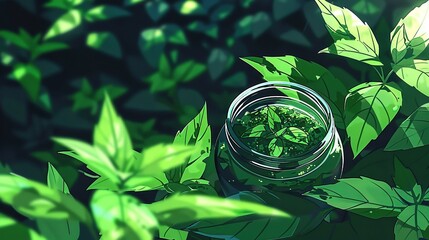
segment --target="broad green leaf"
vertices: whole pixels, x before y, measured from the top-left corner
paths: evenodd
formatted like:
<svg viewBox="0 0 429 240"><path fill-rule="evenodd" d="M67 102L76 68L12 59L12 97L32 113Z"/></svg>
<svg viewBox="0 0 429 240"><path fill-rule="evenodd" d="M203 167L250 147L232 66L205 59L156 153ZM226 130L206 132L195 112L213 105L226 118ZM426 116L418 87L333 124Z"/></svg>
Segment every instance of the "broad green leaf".
<svg viewBox="0 0 429 240"><path fill-rule="evenodd" d="M113 57L117 58L121 58L122 56L122 52L121 47L118 40L115 35L109 32L92 32L88 34L86 41L86 45L94 49Z"/></svg>
<svg viewBox="0 0 429 240"><path fill-rule="evenodd" d="M247 130L243 133L241 137L245 138L250 137L261 137L262 133L266 131L265 129L265 125L263 124L261 124Z"/></svg>
<svg viewBox="0 0 429 240"><path fill-rule="evenodd" d="M70 240L78 240L80 233L80 229L79 222L75 220L71 220L67 219L63 220L37 219L37 224L40 231L48 240L55 240L59 239ZM48 163L48 167L47 182L49 188L57 190L62 192L66 194L70 194L69 188L59 173L52 164Z"/></svg>
<svg viewBox="0 0 429 240"><path fill-rule="evenodd" d="M418 7L413 10L404 18L399 21L397 25L391 33L391 51L393 62L397 64L403 60L418 57L425 49L429 44L429 28L427 27L429 24L429 2L427 2Z"/></svg>
<svg viewBox="0 0 429 240"><path fill-rule="evenodd" d="M267 119L269 128L273 131L275 131L277 130L276 125L277 127L280 123L281 125L281 119L277 113L276 113L272 107L268 107L267 110Z"/></svg>
<svg viewBox="0 0 429 240"><path fill-rule="evenodd" d="M66 147L72 151L59 153L69 156L78 160L87 165L89 169L99 175L107 178L111 181L116 184L120 181L117 170L109 158L99 147L93 146L81 141L73 139L63 138L54 138L53 140L57 143Z"/></svg>
<svg viewBox="0 0 429 240"><path fill-rule="evenodd" d="M307 138L308 136L306 132L305 132L301 129L294 127L289 127L286 132L285 132L280 136L282 137L288 141L290 141L296 143L307 144L308 142Z"/></svg>
<svg viewBox="0 0 429 240"><path fill-rule="evenodd" d="M393 119L399 111L402 104L402 95L396 84L392 83L383 84L383 83L372 82L361 84L351 89L345 100L345 121L347 126L346 130L350 140L353 153L355 158L372 140L375 140L384 129Z"/></svg>
<svg viewBox="0 0 429 240"><path fill-rule="evenodd" d="M129 12L121 8L117 7L113 5L101 5L94 7L86 12L85 15L85 19L90 22L108 20L121 17L129 16L130 14Z"/></svg>
<svg viewBox="0 0 429 240"><path fill-rule="evenodd" d="M11 77L19 82L24 89L33 101L35 101L38 99L40 91L41 80L41 73L39 69L34 65L30 63L31 64L22 64L20 63L15 65L13 70L11 74Z"/></svg>
<svg viewBox="0 0 429 240"><path fill-rule="evenodd" d="M1 213L0 214L0 236L7 237L8 239L31 240L46 240L46 238L38 233L34 230L5 215Z"/></svg>
<svg viewBox="0 0 429 240"><path fill-rule="evenodd" d="M213 48L215 49L212 49L208 58L207 63L210 76L212 80L218 79L224 72L228 70L228 68L232 65L229 63L232 63L230 59L232 59L232 57L230 53L222 49L218 48Z"/></svg>
<svg viewBox="0 0 429 240"><path fill-rule="evenodd" d="M167 40L166 36L161 28L150 28L142 31L138 42L140 51L147 62L153 67L157 67L161 56L164 50L165 44Z"/></svg>
<svg viewBox="0 0 429 240"><path fill-rule="evenodd" d="M159 227L159 237L163 239L180 240L186 240L188 235L188 232L180 230L175 229L167 226L162 225L160 226Z"/></svg>
<svg viewBox="0 0 429 240"><path fill-rule="evenodd" d="M189 195L184 195L176 194L164 200L147 205L149 209L157 218L160 224L172 227L179 225L190 223L200 220L211 219L232 219L243 216L252 215L272 216L273 217L289 218L289 215L279 210L259 204L243 201L232 200L209 196Z"/></svg>
<svg viewBox="0 0 429 240"><path fill-rule="evenodd" d="M64 34L74 29L80 25L82 21L82 13L80 10L74 9L69 11L56 20L45 35L45 39L47 39L58 36L59 35Z"/></svg>
<svg viewBox="0 0 429 240"><path fill-rule="evenodd" d="M378 60L379 50L379 46L377 41L370 27L365 23L360 20L354 13L349 10L345 8L341 8L330 3L324 0L316 0L317 4L321 10L323 19L325 20L326 26L334 41L336 42L339 40L354 40L352 47L357 46L360 51L365 50L364 53L371 52L370 56L375 56ZM342 45L349 42L345 41Z"/></svg>
<svg viewBox="0 0 429 240"><path fill-rule="evenodd" d="M366 63L373 66L383 66L378 57L378 53L376 53L365 44L362 42L355 40L351 40L341 39L332 44L331 46L320 51L320 53L328 53L337 55L349 58Z"/></svg>
<svg viewBox="0 0 429 240"><path fill-rule="evenodd" d="M42 55L52 52L60 50L67 49L68 47L68 45L64 43L58 42L45 42L47 43L43 43L35 48L32 53L32 58L35 59Z"/></svg>
<svg viewBox="0 0 429 240"><path fill-rule="evenodd" d="M422 231L417 228L409 226L409 225L399 220L397 220L395 224L394 231L395 236L395 240L417 240L423 238Z"/></svg>
<svg viewBox="0 0 429 240"><path fill-rule="evenodd" d="M276 138L274 138L269 142L268 147L268 148L270 156L278 157L282 154L283 150L283 143L280 139Z"/></svg>
<svg viewBox="0 0 429 240"><path fill-rule="evenodd" d="M326 203L333 207L345 210L367 217L375 219L386 217L395 217L399 215L401 211L407 207L407 204L402 201L398 195L389 185L384 182L364 177L359 178L350 178L340 179L338 183L319 186L315 186L313 190L309 191L304 195L317 199Z"/></svg>
<svg viewBox="0 0 429 240"><path fill-rule="evenodd" d="M129 135L124 122L121 117L117 113L108 95L106 95L102 109L100 119L94 129L94 134L93 138L95 146L102 150L109 158L116 169L125 172L130 170L134 163L131 139Z"/></svg>
<svg viewBox="0 0 429 240"><path fill-rule="evenodd" d="M197 1L191 0L180 0L175 6L177 11L183 15L204 15L206 12L202 5Z"/></svg>
<svg viewBox="0 0 429 240"><path fill-rule="evenodd" d="M113 240L117 239L138 240L150 240L155 229L158 225L157 220L149 210L134 197L109 191L98 190L94 194L90 203L93 214L98 227L101 231L102 239Z"/></svg>
<svg viewBox="0 0 429 240"><path fill-rule="evenodd" d="M45 219L71 219L78 220L86 224L91 225L91 217L84 206L70 196L56 190L34 181L29 180L19 176L13 175L6 175L2 174L0 177L0 201L13 207L20 213L30 218Z"/></svg>
<svg viewBox="0 0 429 240"><path fill-rule="evenodd" d="M419 205L411 205L404 209L398 216L398 220L413 228L417 229L421 231L425 231L429 226L429 206Z"/></svg>
<svg viewBox="0 0 429 240"><path fill-rule="evenodd" d="M145 5L146 11L147 13L154 22L156 22L162 18L168 11L170 7L169 4L162 0L157 0L153 1L148 1Z"/></svg>
<svg viewBox="0 0 429 240"><path fill-rule="evenodd" d="M401 124L392 137L384 150L389 151L404 150L419 147L429 144L429 138L425 133L429 131L429 121L428 123L429 115L429 103L428 103L421 106L414 112L405 120Z"/></svg>
<svg viewBox="0 0 429 240"><path fill-rule="evenodd" d="M174 141L175 144L188 145L194 145L194 151L182 165L174 169L172 169L165 174L167 178L170 182L178 182L182 183L188 180L197 179L201 178L206 166L205 159L210 155L211 147L211 129L208 123L207 112L207 107L205 103L204 106L195 118L190 121L183 129L176 134Z"/></svg>
<svg viewBox="0 0 429 240"><path fill-rule="evenodd" d="M394 165L395 173L394 178L393 178L396 185L398 187L403 190L407 191L411 191L416 183L416 180L413 174L410 169L406 168L396 156L394 160Z"/></svg>
<svg viewBox="0 0 429 240"><path fill-rule="evenodd" d="M21 36L15 33L10 31L9 31L4 30L0 31L0 38L3 38L5 41L15 45L21 48L26 50L30 50L30 46L21 38Z"/></svg>
<svg viewBox="0 0 429 240"><path fill-rule="evenodd" d="M104 190L117 191L119 190L118 186L107 178L102 176L100 176L86 189L89 190Z"/></svg>
<svg viewBox="0 0 429 240"><path fill-rule="evenodd" d="M192 60L188 60L188 61L182 63L174 69L172 77L173 77L174 81L179 82L188 82L194 80L206 71L206 66L203 64L196 62Z"/></svg>
<svg viewBox="0 0 429 240"><path fill-rule="evenodd" d="M429 60L419 60L417 59L412 61L405 61L409 64L404 64L399 67L394 67L396 74L406 83L411 86L415 88L419 91L429 97Z"/></svg>
<svg viewBox="0 0 429 240"><path fill-rule="evenodd" d="M285 55L287 56L273 57L266 57L262 58L256 57L247 57L241 59L250 65L263 75L264 79L268 81L292 81L309 87L323 96L330 106L334 116L337 127L344 128L344 123L342 111L344 107L344 95L346 94L347 90L343 82L347 81L347 79L338 79L332 75L332 73L317 63L311 62L293 56Z"/></svg>

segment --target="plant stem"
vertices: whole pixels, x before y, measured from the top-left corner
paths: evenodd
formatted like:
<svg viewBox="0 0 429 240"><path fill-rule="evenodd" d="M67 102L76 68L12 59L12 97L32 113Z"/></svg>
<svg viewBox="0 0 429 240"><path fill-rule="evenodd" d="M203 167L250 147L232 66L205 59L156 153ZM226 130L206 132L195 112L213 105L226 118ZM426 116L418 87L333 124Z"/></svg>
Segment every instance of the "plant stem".
<svg viewBox="0 0 429 240"><path fill-rule="evenodd" d="M384 84L384 78L376 67L373 67L374 69L377 73L381 81L383 81Z"/></svg>
<svg viewBox="0 0 429 240"><path fill-rule="evenodd" d="M387 81L390 77L394 71L393 68L387 75L384 81L384 82L388 82Z"/></svg>

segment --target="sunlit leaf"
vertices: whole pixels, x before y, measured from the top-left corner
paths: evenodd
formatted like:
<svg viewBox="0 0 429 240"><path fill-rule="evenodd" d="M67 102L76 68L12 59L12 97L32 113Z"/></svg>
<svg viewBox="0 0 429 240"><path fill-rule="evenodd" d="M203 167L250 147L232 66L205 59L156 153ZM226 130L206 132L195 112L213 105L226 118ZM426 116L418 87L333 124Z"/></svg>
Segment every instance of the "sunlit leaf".
<svg viewBox="0 0 429 240"><path fill-rule="evenodd" d="M88 46L99 51L116 58L121 58L122 56L122 52L121 47L118 40L117 40L116 36L109 32L93 32L88 34L86 41L87 46Z"/></svg>
<svg viewBox="0 0 429 240"><path fill-rule="evenodd" d="M121 8L117 7L113 5L102 5L94 7L87 12L85 14L85 19L90 22L107 20L123 17L128 16L131 14L129 12Z"/></svg>
<svg viewBox="0 0 429 240"><path fill-rule="evenodd" d="M396 74L406 83L411 86L415 88L419 91L429 97L429 60L419 60L417 59L412 61L406 61L401 64L402 65L394 68Z"/></svg>
<svg viewBox="0 0 429 240"><path fill-rule="evenodd" d="M34 230L5 215L0 213L0 235L11 239L28 240L45 240L48 239L38 233Z"/></svg>
<svg viewBox="0 0 429 240"><path fill-rule="evenodd" d="M19 82L24 89L28 94L33 101L36 101L38 97L40 92L41 78L41 73L40 71L35 65L31 64L24 64L18 63L20 64L15 65L13 70L11 74L11 77Z"/></svg>
<svg viewBox="0 0 429 240"><path fill-rule="evenodd" d="M141 33L138 44L139 44L139 48L142 54L145 59L152 67L156 67L164 50L165 44L167 40L165 35L162 29L158 28L151 28L143 31Z"/></svg>
<svg viewBox="0 0 429 240"><path fill-rule="evenodd" d="M69 11L56 20L45 35L45 39L51 38L60 35L64 34L74 29L80 25L82 21L82 12L79 10L74 9Z"/></svg>
<svg viewBox="0 0 429 240"><path fill-rule="evenodd" d="M206 13L205 9L202 6L198 1L192 0L180 0L175 6L176 10L183 15L202 15Z"/></svg>

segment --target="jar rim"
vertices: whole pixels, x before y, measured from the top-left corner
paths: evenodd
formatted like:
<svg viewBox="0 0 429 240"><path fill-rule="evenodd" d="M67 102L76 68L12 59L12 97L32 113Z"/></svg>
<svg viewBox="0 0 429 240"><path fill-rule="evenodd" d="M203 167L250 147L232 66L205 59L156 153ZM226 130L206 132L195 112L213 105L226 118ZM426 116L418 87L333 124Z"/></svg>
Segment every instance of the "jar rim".
<svg viewBox="0 0 429 240"><path fill-rule="evenodd" d="M329 146L333 138L333 133L335 130L335 124L331 108L325 100L316 92L310 88L297 83L282 81L271 81L258 84L247 89L238 95L231 104L228 110L226 122L226 130L234 142L241 143L241 141L237 134L234 132L232 126L235 119L234 113L238 108L243 107L239 104L247 97L264 90L272 88L278 89L280 88L292 90L298 90L316 99L323 107L326 111L315 110L322 113L327 121L327 133L320 142L320 145L316 145L306 153L296 156L290 156L276 157L264 154L254 150L244 144L239 144L241 149L242 149L248 153L253 155L264 163L295 163L300 162L299 165L308 163L316 157L324 152ZM307 154L311 155L310 160ZM264 166L269 168L268 165Z"/></svg>

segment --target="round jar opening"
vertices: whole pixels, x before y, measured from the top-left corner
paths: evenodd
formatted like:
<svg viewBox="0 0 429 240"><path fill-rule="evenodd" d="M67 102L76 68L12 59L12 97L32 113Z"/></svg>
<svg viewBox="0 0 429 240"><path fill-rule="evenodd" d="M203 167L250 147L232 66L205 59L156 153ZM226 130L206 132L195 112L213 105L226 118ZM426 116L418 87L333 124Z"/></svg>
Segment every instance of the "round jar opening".
<svg viewBox="0 0 429 240"><path fill-rule="evenodd" d="M254 166L272 170L284 170L296 168L312 161L322 154L332 141L335 129L332 113L329 106L321 96L311 89L296 83L277 81L258 84L244 91L232 103L227 114L226 127L227 139L234 151L246 157L244 159Z"/></svg>

